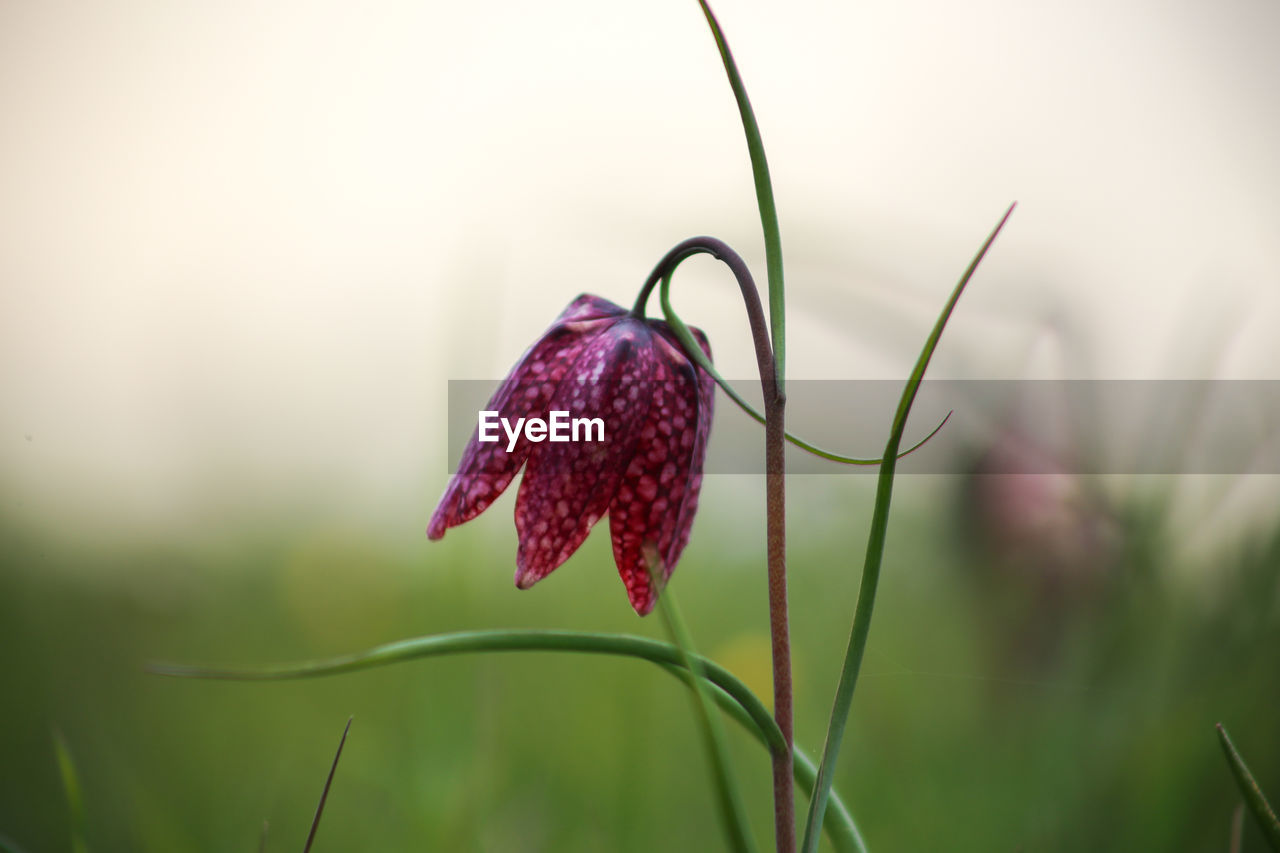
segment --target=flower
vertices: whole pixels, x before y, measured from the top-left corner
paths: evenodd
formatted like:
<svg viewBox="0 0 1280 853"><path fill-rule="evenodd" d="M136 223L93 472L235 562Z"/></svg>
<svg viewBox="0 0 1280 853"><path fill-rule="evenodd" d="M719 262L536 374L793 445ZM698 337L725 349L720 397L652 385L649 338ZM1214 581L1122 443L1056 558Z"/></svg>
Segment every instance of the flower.
<svg viewBox="0 0 1280 853"><path fill-rule="evenodd" d="M456 473L431 518L427 532L432 541L481 513L506 489L522 465L528 464L516 501L515 520L519 543L515 584L525 590L554 570L575 552L596 522L608 513L614 558L633 608L642 616L650 612L686 545L696 509L713 409L714 380L687 358L671 328L664 322L644 319L607 300L586 293L573 301L535 344L527 350L486 406L510 424L563 410L573 418L600 418L604 423L603 441L534 441L522 431L509 452L507 439L481 443L477 429L466 447ZM709 359L710 347L701 331L691 330Z"/></svg>

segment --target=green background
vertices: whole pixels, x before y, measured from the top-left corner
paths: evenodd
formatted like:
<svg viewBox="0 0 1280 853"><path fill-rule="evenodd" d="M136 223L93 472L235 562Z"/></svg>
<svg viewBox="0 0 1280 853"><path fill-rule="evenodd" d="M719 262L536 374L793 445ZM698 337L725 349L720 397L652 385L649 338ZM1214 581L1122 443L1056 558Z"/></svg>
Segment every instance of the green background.
<svg viewBox="0 0 1280 853"><path fill-rule="evenodd" d="M148 661L260 664L345 653L406 636L490 627L553 627L662 635L660 621L630 612L601 529L556 573L526 593L511 586L515 542L508 496L483 516L431 544L416 530L392 538L321 513L237 528L216 537L90 542L9 528L0 576L0 673L4 686L0 757L0 832L27 851L71 849L73 831L54 752L53 731L61 731L78 767L86 817L84 837L90 850L255 850L267 821L266 850L300 850L343 724L355 716L314 850L714 850L724 846L689 694L674 679L644 662L548 653L498 654L411 662L367 672L297 682L241 683L177 680L146 673ZM1280 571L1280 539L1264 530L1249 545L1221 546L1202 564L1178 557L1159 493L1096 504L1117 533L1102 580L1043 583L1048 544L1026 556L976 529L963 478L901 478L877 610L837 780L872 850L1227 850L1237 795L1212 727L1222 720L1273 801L1280 786ZM800 743L817 754L854 604L872 478L791 479L791 599ZM768 697L769 679L758 477L709 478L694 537L671 583L699 646ZM771 842L770 770L762 748L731 724L731 746L759 840ZM1247 819L1244 850L1263 849Z"/></svg>

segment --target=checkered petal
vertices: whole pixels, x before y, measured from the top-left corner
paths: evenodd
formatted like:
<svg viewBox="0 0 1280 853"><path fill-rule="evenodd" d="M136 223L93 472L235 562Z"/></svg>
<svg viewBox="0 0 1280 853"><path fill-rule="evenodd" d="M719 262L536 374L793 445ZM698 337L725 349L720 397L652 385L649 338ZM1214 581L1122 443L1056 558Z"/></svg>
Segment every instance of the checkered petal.
<svg viewBox="0 0 1280 853"><path fill-rule="evenodd" d="M697 503L714 402L714 380L687 358L665 324L653 323L655 357L652 402L640 436L640 441L609 508L611 536L615 561L633 607L642 616L651 611L661 587L668 580L688 540ZM708 359L711 355L707 339L698 329L692 330Z"/></svg>
<svg viewBox="0 0 1280 853"><path fill-rule="evenodd" d="M592 527L608 510L619 483L637 449L650 407L650 385L656 359L652 331L641 321L627 317L599 332L583 350L568 379L561 383L549 405L549 411L566 411L574 418L600 418L604 423L604 442L542 442L532 449L517 499L515 518L519 542L515 580L519 588L528 588L563 563L580 545Z"/></svg>
<svg viewBox="0 0 1280 853"><path fill-rule="evenodd" d="M485 407L514 424L518 418L545 417L553 395L598 333L627 312L606 299L584 294L571 303L537 342L526 351ZM502 494L528 457L532 445L522 436L509 454L505 437L497 442L478 442L478 431L473 433L460 461L458 470L429 521L428 537L434 540L442 538L448 528L461 524L477 516Z"/></svg>

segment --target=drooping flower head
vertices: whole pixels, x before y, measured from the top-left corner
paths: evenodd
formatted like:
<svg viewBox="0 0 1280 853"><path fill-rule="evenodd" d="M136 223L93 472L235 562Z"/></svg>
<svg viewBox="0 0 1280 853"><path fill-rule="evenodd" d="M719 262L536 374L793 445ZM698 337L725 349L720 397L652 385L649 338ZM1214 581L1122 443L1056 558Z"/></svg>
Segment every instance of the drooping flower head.
<svg viewBox="0 0 1280 853"><path fill-rule="evenodd" d="M429 522L428 538L442 539L447 529L476 517L506 489L522 465L528 465L516 499L515 519L519 542L515 583L527 589L567 560L601 518L608 514L615 561L634 610L643 616L652 610L658 594L651 577L667 580L687 543L696 509L713 409L714 380L688 359L667 323L640 318L608 300L585 294L574 300L535 344L527 350L486 406L509 425L536 418L547 421L551 412L568 412L568 418L603 421L603 440L590 440L548 441L522 430L509 451L507 438L484 442L473 432L454 477ZM691 330L709 359L711 350L701 330Z"/></svg>

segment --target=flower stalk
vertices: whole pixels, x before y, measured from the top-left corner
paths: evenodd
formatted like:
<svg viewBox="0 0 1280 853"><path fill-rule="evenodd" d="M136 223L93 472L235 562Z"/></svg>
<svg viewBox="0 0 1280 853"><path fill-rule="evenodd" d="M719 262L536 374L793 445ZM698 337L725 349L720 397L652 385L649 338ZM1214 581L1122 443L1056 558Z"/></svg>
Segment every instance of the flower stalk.
<svg viewBox="0 0 1280 853"><path fill-rule="evenodd" d="M744 84L719 22L705 0L698 1L712 32L738 109L749 153L765 248L770 316L772 382L766 382L763 366L760 377L765 385L767 557L775 716L786 741L787 755L775 756L773 767L776 841L778 853L792 853L795 849L794 787L790 769L794 747L791 672L785 554L785 431L784 427L786 334L784 277L780 232L770 173L760 130Z"/></svg>
<svg viewBox="0 0 1280 853"><path fill-rule="evenodd" d="M794 747L791 673L785 555L784 420L785 398L785 292L780 231L768 164L759 127L735 61L721 27L706 0L698 0L715 40L738 108L748 148L765 247L770 316L772 382L766 382L763 367L760 374L764 388L766 428L766 491L768 580L775 716L786 741L787 755L775 757L773 766L776 841L779 853L792 853L795 849L794 787L790 767Z"/></svg>
<svg viewBox="0 0 1280 853"><path fill-rule="evenodd" d="M774 715L786 744L786 753L774 755L773 770L776 839L779 853L790 853L795 850L795 814L793 777L791 770L794 747L794 723L785 546L785 498L784 417L785 397L780 386L775 384L773 396L766 390L766 525L770 630L773 670Z"/></svg>
<svg viewBox="0 0 1280 853"><path fill-rule="evenodd" d="M712 237L693 237L678 244L659 262L640 291L633 313L642 317L648 297L659 280L667 287L676 267L689 256L706 253L728 265L741 289L756 353L765 410L767 587L768 591L775 719L783 739L782 747L773 752L773 770L776 842L779 853L791 853L795 848L795 823L793 766L794 726L785 550L785 396L778 381L777 364L759 294L745 261L724 242ZM663 307L669 324L678 334L683 325L664 298Z"/></svg>

